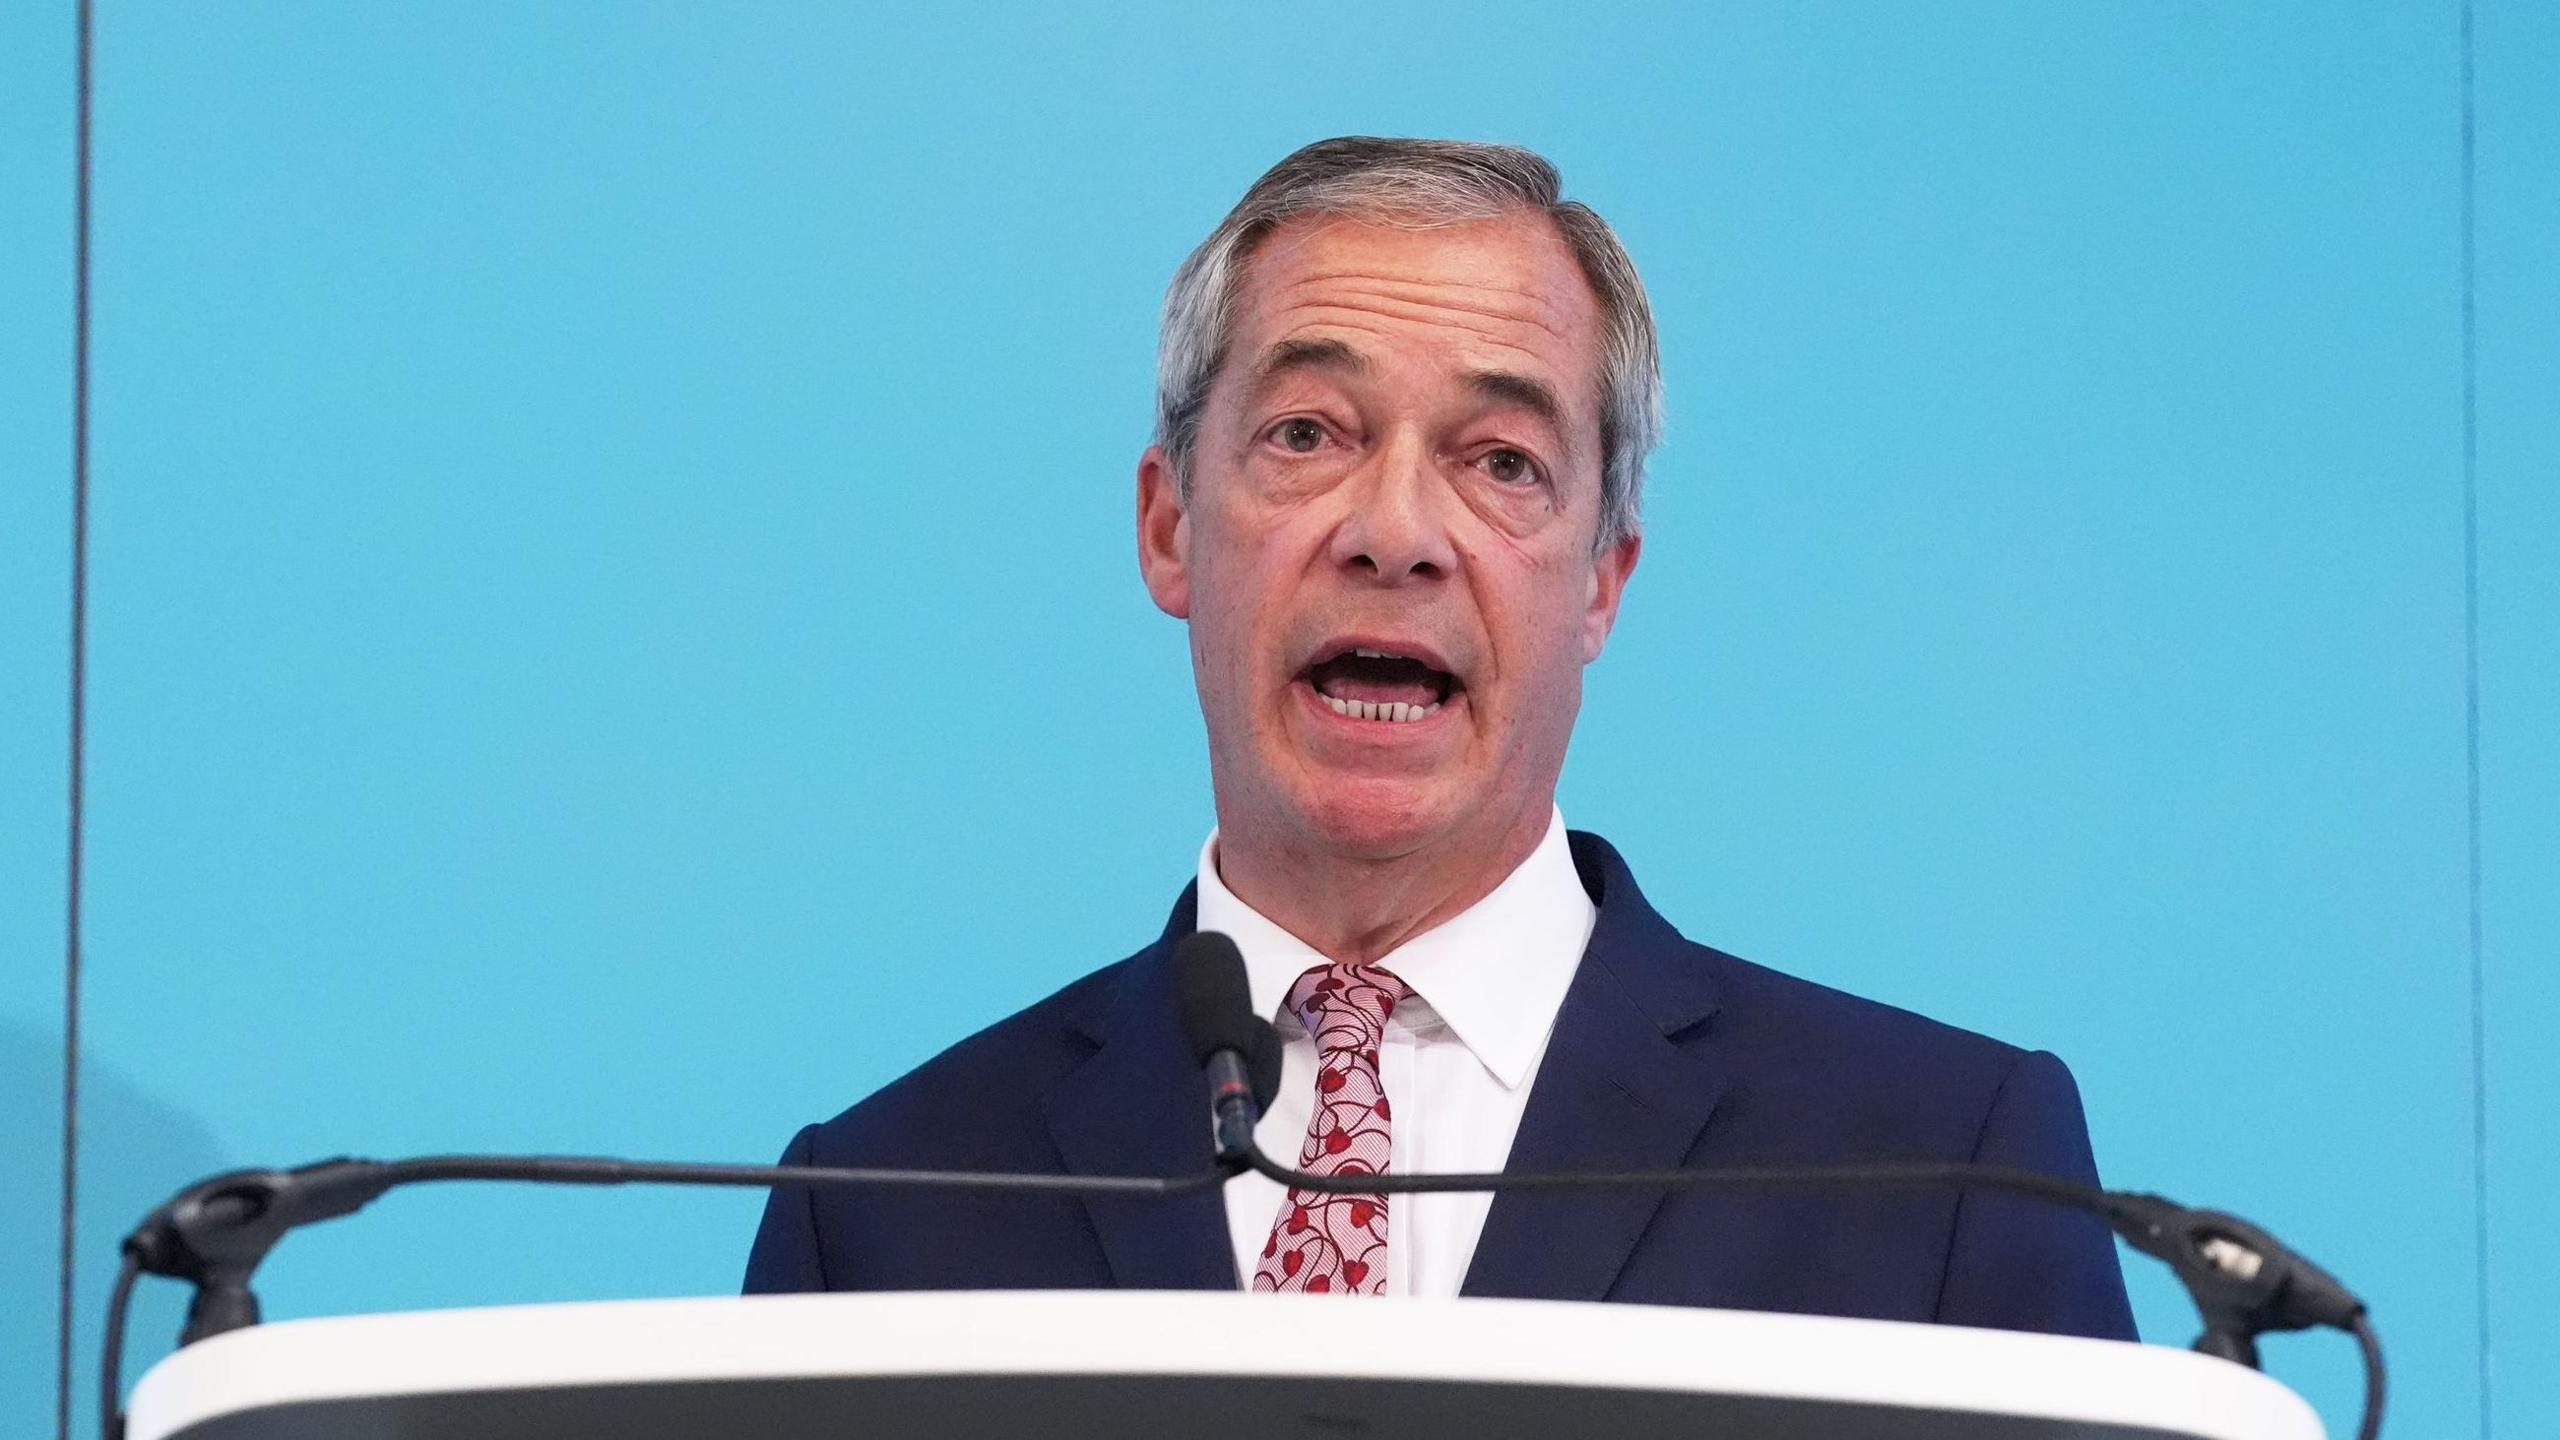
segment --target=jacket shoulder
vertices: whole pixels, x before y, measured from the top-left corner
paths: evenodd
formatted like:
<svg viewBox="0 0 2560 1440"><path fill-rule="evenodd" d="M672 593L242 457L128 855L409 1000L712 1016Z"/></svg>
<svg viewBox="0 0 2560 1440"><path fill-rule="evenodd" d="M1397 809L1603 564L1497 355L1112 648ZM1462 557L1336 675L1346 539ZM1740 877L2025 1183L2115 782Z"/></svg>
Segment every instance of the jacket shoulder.
<svg viewBox="0 0 2560 1440"><path fill-rule="evenodd" d="M1896 1069L1999 1076L2006 1073L2029 1053L2025 1048L1896 1006L1843 991L1701 945L1720 970L1736 1022L1741 1026L1782 1028L1807 1048L1869 1056Z"/></svg>
<svg viewBox="0 0 2560 1440"><path fill-rule="evenodd" d="M1600 835L1574 831L1571 840L1577 870L1601 913L1588 958L1603 958L1620 982L1667 1033L1698 1043L1736 1075L1757 1077L1774 1090L1802 1101L1862 1098L1887 1111L1916 1103L1938 1105L1960 1096L1984 1105L2029 1052L2001 1041L1773 969L1693 940L1647 902L1623 856Z"/></svg>
<svg viewBox="0 0 2560 1440"><path fill-rule="evenodd" d="M1708 1030L1708 1042L1746 1081L1737 1101L1748 1115L1809 1140L1827 1139L1832 1157L1966 1159L1980 1153L2003 1097L2055 1089L2069 1097L2069 1129L2079 1132L2077 1095L2061 1062L2017 1045L1700 946L1719 973L1725 1002Z"/></svg>
<svg viewBox="0 0 2560 1440"><path fill-rule="evenodd" d="M1747 1054L1733 1119L1756 1153L1801 1161L1928 1160L2036 1171L2089 1187L2099 1183L2077 1088L2066 1066L2054 1057L1716 952L1732 1004L1718 1019L1733 1047ZM1966 1191L1949 1200L1944 1238L1929 1235L1925 1249L1937 1262L1925 1317L1947 1323L2126 1339L2136 1337L2111 1236L2095 1218L2008 1194Z"/></svg>

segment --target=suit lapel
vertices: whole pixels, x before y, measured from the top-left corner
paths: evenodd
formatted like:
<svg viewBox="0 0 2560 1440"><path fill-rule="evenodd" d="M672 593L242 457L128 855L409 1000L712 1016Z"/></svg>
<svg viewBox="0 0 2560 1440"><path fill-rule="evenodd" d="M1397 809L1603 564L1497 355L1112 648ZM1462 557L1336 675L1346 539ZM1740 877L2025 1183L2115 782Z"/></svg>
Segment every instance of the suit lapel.
<svg viewBox="0 0 2560 1440"><path fill-rule="evenodd" d="M1206 1169L1213 1160L1207 1083L1183 1039L1171 988L1170 949L1194 924L1194 894L1186 889L1162 938L1125 964L1122 982L1075 1023L1099 1048L1044 1096L1046 1120L1068 1172L1089 1175L1175 1176ZM1173 1199L1087 1198L1084 1203L1117 1286L1141 1289L1234 1289L1238 1284L1221 1191L1213 1189Z"/></svg>
<svg viewBox="0 0 2560 1440"><path fill-rule="evenodd" d="M1679 1042L1717 1008L1711 962L1647 905L1617 853L1593 835L1573 834L1574 859L1600 909L1591 940L1559 1013L1506 1167L1510 1172L1674 1168L1686 1158L1730 1081L1697 1045ZM1560 1191L1497 1194L1462 1289L1465 1295L1597 1300L1606 1296L1665 1197L1658 1191Z"/></svg>

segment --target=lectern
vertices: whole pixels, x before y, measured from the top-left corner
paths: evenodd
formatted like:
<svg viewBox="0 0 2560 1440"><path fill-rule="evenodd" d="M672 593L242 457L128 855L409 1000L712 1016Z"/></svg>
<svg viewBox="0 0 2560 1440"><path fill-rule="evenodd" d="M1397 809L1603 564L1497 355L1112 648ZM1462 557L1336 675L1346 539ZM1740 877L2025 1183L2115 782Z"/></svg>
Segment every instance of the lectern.
<svg viewBox="0 0 2560 1440"><path fill-rule="evenodd" d="M1411 1440L1699 1440L2322 1440L2319 1419L2293 1391L2251 1369L2167 1347L1876 1321L1607 1304L1190 1293L1053 1291L822 1295L556 1304L284 1321L221 1335L169 1356L142 1379L131 1400L129 1440L519 1440L596 1436L622 1440L964 1440L1080 1440L1407 1437Z"/></svg>

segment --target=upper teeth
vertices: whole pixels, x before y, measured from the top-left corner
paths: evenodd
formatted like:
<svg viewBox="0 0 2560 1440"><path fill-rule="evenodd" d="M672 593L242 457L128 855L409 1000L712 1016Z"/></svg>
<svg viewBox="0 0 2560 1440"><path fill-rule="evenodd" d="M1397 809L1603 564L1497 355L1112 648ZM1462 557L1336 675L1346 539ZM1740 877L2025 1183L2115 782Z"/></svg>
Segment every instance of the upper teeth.
<svg viewBox="0 0 2560 1440"><path fill-rule="evenodd" d="M1352 652L1355 656L1371 658L1392 658L1401 659L1406 657L1372 649L1360 648L1355 648Z"/></svg>

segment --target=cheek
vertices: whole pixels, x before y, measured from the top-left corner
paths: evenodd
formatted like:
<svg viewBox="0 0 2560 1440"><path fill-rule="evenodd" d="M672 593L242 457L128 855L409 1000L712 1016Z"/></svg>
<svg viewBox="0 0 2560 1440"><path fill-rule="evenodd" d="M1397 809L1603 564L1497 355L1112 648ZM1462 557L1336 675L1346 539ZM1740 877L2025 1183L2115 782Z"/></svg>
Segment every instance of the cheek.
<svg viewBox="0 0 2560 1440"><path fill-rule="evenodd" d="M1281 572L1267 551L1236 543L1232 529L1214 524L1197 531L1193 560L1191 648L1197 674L1215 678L1221 696L1234 700L1250 687L1258 667L1267 659L1273 642L1268 632L1278 624L1284 598Z"/></svg>
<svg viewBox="0 0 2560 1440"><path fill-rule="evenodd" d="M1323 549L1323 518L1303 509L1276 513L1248 502L1231 505L1199 529L1194 549L1195 605L1220 617L1220 628L1237 641L1247 638L1257 624L1277 625Z"/></svg>
<svg viewBox="0 0 2560 1440"><path fill-rule="evenodd" d="M1545 728L1555 723L1569 724L1578 707L1585 646L1584 595L1588 582L1569 565L1551 563L1525 567L1487 597L1487 620L1506 658L1508 705L1528 727Z"/></svg>

